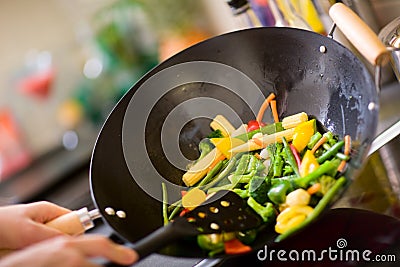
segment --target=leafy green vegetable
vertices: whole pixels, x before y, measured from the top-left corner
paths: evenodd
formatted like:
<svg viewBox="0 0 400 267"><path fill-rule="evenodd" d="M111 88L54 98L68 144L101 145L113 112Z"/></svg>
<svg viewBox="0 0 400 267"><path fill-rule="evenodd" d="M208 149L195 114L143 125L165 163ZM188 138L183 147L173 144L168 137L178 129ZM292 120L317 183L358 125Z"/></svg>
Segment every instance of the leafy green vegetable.
<svg viewBox="0 0 400 267"><path fill-rule="evenodd" d="M215 130L208 135L207 138L211 139L212 138L220 138L224 137L221 131L222 130L216 129L218 130Z"/></svg>
<svg viewBox="0 0 400 267"><path fill-rule="evenodd" d="M270 187L269 179L265 177L255 176L250 181L249 185L249 189L248 191L250 196L260 204L264 204L268 199L268 195L267 195L269 187Z"/></svg>

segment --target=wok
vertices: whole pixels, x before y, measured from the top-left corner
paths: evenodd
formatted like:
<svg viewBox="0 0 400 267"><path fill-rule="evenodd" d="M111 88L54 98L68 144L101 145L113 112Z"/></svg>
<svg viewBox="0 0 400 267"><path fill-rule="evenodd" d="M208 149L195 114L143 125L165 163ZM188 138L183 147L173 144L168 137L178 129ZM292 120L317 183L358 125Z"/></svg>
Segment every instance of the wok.
<svg viewBox="0 0 400 267"><path fill-rule="evenodd" d="M209 123L214 116L221 113L236 126L253 119L264 98L272 92L276 94L280 118L303 111L316 118L329 130L342 136L351 135L354 151L346 175L352 179L359 172L374 137L378 121L379 102L377 88L366 66L349 50L333 39L312 32L290 28L254 28L225 34L212 38L187 49L158 65L135 84L118 103L108 117L99 134L91 159L90 182L92 197L103 219L124 241L134 243L163 225L161 183L166 183L170 203L180 198L184 186L181 179L185 166L198 157L197 145L210 132ZM193 240L187 239L174 243L160 250L162 254L187 257L206 257ZM259 234L253 245L253 249L272 243L276 235L272 229L266 229ZM372 60L375 65L383 53L381 49ZM264 121L273 121L267 116Z"/></svg>

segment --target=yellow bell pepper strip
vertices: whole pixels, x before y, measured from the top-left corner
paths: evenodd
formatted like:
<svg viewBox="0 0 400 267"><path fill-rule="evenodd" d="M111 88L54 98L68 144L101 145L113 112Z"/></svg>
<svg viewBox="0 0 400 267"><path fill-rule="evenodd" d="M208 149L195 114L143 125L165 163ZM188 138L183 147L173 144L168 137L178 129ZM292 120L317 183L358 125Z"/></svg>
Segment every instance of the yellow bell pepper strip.
<svg viewBox="0 0 400 267"><path fill-rule="evenodd" d="M211 143L227 158L230 159L232 156L232 152L229 152L231 149L237 146L241 145L245 143L243 140L235 138L225 137L223 138L214 138L210 139Z"/></svg>
<svg viewBox="0 0 400 267"><path fill-rule="evenodd" d="M315 119L313 119L306 122L304 122L295 127L292 143L299 153L301 153L305 148L309 142L312 136L314 135L316 127L316 123Z"/></svg>
<svg viewBox="0 0 400 267"><path fill-rule="evenodd" d="M338 178L335 183L318 203L315 207L313 211L309 214L305 220L293 227L286 231L275 239L275 242L279 242L285 239L290 236L294 233L316 220L318 217L325 209L339 192L345 185L347 181L345 177L341 176L343 177Z"/></svg>
<svg viewBox="0 0 400 267"><path fill-rule="evenodd" d="M301 163L299 168L300 176L303 177L307 175L312 172L320 166L316 159L311 150L307 150L304 155Z"/></svg>
<svg viewBox="0 0 400 267"><path fill-rule="evenodd" d="M277 217L276 220L275 230L276 232L281 234L289 230L294 227L295 227L305 220L309 214L313 211L313 208L309 206L303 205L296 205L294 206L290 206L282 211Z"/></svg>

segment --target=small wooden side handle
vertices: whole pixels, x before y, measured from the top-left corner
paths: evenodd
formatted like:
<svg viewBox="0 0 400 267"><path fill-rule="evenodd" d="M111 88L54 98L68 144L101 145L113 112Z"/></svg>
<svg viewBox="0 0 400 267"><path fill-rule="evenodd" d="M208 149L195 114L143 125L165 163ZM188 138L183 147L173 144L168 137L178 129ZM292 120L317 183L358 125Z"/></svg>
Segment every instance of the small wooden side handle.
<svg viewBox="0 0 400 267"><path fill-rule="evenodd" d="M82 208L82 209L71 212L56 218L45 224L48 226L58 230L66 234L74 236L82 234L87 230L94 226L93 220L100 217L100 213L96 210L91 211L89 212L87 208Z"/></svg>
<svg viewBox="0 0 400 267"><path fill-rule="evenodd" d="M355 13L348 7L342 3L335 3L329 10L329 15L337 26L358 51L374 66L386 64L389 60L389 52L385 46L378 37L368 25Z"/></svg>

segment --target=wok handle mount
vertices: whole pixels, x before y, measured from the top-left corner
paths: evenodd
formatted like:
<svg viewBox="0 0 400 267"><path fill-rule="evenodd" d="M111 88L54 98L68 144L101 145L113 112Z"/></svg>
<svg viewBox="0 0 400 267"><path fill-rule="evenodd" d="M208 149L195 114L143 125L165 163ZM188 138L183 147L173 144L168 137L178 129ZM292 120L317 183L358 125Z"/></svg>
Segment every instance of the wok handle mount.
<svg viewBox="0 0 400 267"><path fill-rule="evenodd" d="M90 211L86 208L82 208L82 209L70 212L55 219L45 224L48 226L58 230L66 234L71 235L79 235L90 229L94 227L94 223L93 221L101 216L100 212L96 209Z"/></svg>
<svg viewBox="0 0 400 267"><path fill-rule="evenodd" d="M374 66L382 66L389 62L389 51L386 47L380 40L373 30L355 13L348 7L342 3L335 3L329 10L329 14L336 25L346 37L363 56Z"/></svg>

